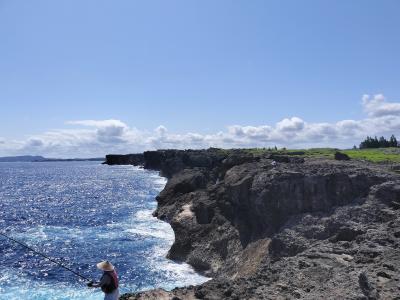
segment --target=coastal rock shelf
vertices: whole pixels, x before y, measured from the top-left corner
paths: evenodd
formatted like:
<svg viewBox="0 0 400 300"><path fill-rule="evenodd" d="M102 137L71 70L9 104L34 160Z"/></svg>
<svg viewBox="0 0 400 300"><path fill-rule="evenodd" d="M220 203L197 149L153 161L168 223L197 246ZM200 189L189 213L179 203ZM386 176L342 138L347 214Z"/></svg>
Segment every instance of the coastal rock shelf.
<svg viewBox="0 0 400 300"><path fill-rule="evenodd" d="M350 160L341 161L318 158L310 158L294 155L255 154L244 150L229 150L209 149L194 151L163 150L146 152L136 161L124 161L124 157L114 157L108 163L124 163L141 164L146 168L158 170L169 179L167 185L157 198L158 207L153 215L170 223L175 233L175 241L168 254L168 258L189 263L197 270L213 279L199 286L192 286L171 291L156 290L124 295L122 299L328 299L395 299L400 294L400 176L392 171L390 166Z"/></svg>

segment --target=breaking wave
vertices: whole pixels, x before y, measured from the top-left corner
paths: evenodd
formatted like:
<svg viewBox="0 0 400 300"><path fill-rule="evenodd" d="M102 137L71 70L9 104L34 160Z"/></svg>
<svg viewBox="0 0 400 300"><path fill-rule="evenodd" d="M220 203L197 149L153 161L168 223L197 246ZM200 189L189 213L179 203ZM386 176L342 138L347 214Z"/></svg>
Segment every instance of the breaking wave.
<svg viewBox="0 0 400 300"><path fill-rule="evenodd" d="M69 266L87 277L95 279L101 275L95 268L95 263L106 258L115 264L119 273L122 293L161 287L166 289L203 282L208 279L199 275L188 265L175 263L165 258L168 251L174 240L173 231L168 224L153 217L152 213L156 207L155 197L167 182L155 172L128 166L106 166L91 162L52 162L50 163L0 163L0 226L2 231ZM0 264L2 268L0 275L0 299L14 300L53 300L102 299L102 292L87 288L82 280L48 261L7 240L0 238Z"/></svg>

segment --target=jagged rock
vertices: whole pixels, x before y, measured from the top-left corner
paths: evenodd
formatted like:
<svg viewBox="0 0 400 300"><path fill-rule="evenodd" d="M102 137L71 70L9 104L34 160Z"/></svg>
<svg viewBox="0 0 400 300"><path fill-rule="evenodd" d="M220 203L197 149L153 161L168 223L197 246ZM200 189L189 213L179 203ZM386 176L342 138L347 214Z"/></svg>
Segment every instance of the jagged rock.
<svg viewBox="0 0 400 300"><path fill-rule="evenodd" d="M145 168L150 169L159 170L162 175L170 179L173 175L186 168L206 168L209 170L220 164L229 154L218 149L211 148L207 150L170 150L148 151L144 152Z"/></svg>
<svg viewBox="0 0 400 300"><path fill-rule="evenodd" d="M335 160L350 160L350 158L347 154L340 152L336 151L338 152L335 152L334 156Z"/></svg>
<svg viewBox="0 0 400 300"><path fill-rule="evenodd" d="M130 154L124 155L112 154L108 154L110 155L106 155L106 159L104 163L104 164L113 165L131 165L140 166L144 164L144 155L142 154Z"/></svg>
<svg viewBox="0 0 400 300"><path fill-rule="evenodd" d="M397 295L400 263L400 177L387 167L363 162L316 159L307 159L300 163L285 157L274 157L275 165L271 156L254 155L236 150L232 152L211 149L195 151L164 150L144 153L145 167L159 170L169 178L167 185L157 198L158 206L154 215L169 222L175 233L175 241L168 255L172 259L188 262L201 272L214 278L200 286L178 289L168 292L158 290L132 295L133 299L219 299L391 299ZM127 294L120 299L129 299Z"/></svg>
<svg viewBox="0 0 400 300"><path fill-rule="evenodd" d="M343 241L353 241L359 235L364 233L364 231L360 229L355 229L347 227L341 227L338 232L338 233L330 240L334 242Z"/></svg>
<svg viewBox="0 0 400 300"><path fill-rule="evenodd" d="M271 159L277 162L286 163L302 163L304 162L304 158L290 155L272 154L268 157Z"/></svg>

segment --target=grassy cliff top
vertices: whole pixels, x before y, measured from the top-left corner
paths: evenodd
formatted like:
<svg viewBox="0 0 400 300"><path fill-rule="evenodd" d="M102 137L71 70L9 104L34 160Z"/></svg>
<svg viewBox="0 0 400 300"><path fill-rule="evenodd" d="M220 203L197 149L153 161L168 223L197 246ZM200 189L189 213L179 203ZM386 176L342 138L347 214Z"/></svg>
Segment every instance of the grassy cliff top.
<svg viewBox="0 0 400 300"><path fill-rule="evenodd" d="M385 148L363 149L357 149L341 150L333 148L322 148L300 149L274 150L270 150L263 148L253 148L249 149L246 149L247 152L258 155L266 153L270 153L292 155L297 155L305 157L309 157L334 158L334 153L337 151L347 154L351 159L364 160L375 162L389 162L400 163L400 148Z"/></svg>

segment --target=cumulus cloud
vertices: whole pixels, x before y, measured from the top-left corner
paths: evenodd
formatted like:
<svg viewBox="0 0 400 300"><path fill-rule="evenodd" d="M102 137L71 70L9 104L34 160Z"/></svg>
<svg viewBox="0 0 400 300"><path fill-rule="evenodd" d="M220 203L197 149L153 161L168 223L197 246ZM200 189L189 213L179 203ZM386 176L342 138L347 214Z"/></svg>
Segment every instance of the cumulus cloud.
<svg viewBox="0 0 400 300"><path fill-rule="evenodd" d="M97 137L98 142L111 143L123 143L129 140L130 134L133 133L129 126L122 121L113 119L107 120L84 120L70 121L66 124L76 125L80 125L95 128L95 133Z"/></svg>
<svg viewBox="0 0 400 300"><path fill-rule="evenodd" d="M333 123L322 122L318 123L312 123L295 116L285 118L275 124L269 124L257 126L241 125L228 126L225 130L210 134L191 132L180 134L170 132L163 124L152 130L140 130L130 126L122 121L113 119L105 120L81 120L69 121L66 123L74 128L55 130L32 136L25 140L5 140L0 138L0 155L29 154L41 154L50 157L87 157L102 156L107 153L131 153L163 148L177 148L181 149L192 148L223 147L227 148L238 147L270 147L276 145L280 147L320 147L324 146L345 147L350 147L368 135L400 135L400 103L388 102L382 94L371 96L365 94L362 98L362 106L367 116L360 120L343 120Z"/></svg>
<svg viewBox="0 0 400 300"><path fill-rule="evenodd" d="M302 130L305 126L305 122L301 119L297 117L293 117L291 118L286 118L276 124L276 128L281 131L285 132L286 131L298 131Z"/></svg>
<svg viewBox="0 0 400 300"><path fill-rule="evenodd" d="M44 145L44 143L42 139L36 138L29 138L27 142L27 145L33 147L40 147Z"/></svg>
<svg viewBox="0 0 400 300"><path fill-rule="evenodd" d="M228 126L228 133L231 137L235 137L239 139L241 138L258 139L269 139L269 136L273 129L272 127L267 125L259 126L245 126L236 125L232 126Z"/></svg>
<svg viewBox="0 0 400 300"><path fill-rule="evenodd" d="M164 136L166 135L168 130L167 129L165 126L161 125L159 126L155 129L155 133L156 132L158 136Z"/></svg>
<svg viewBox="0 0 400 300"><path fill-rule="evenodd" d="M387 102L383 94L377 94L372 96L365 94L362 98L362 102L365 112L367 112L369 116L373 117L390 116L400 116L400 103Z"/></svg>

